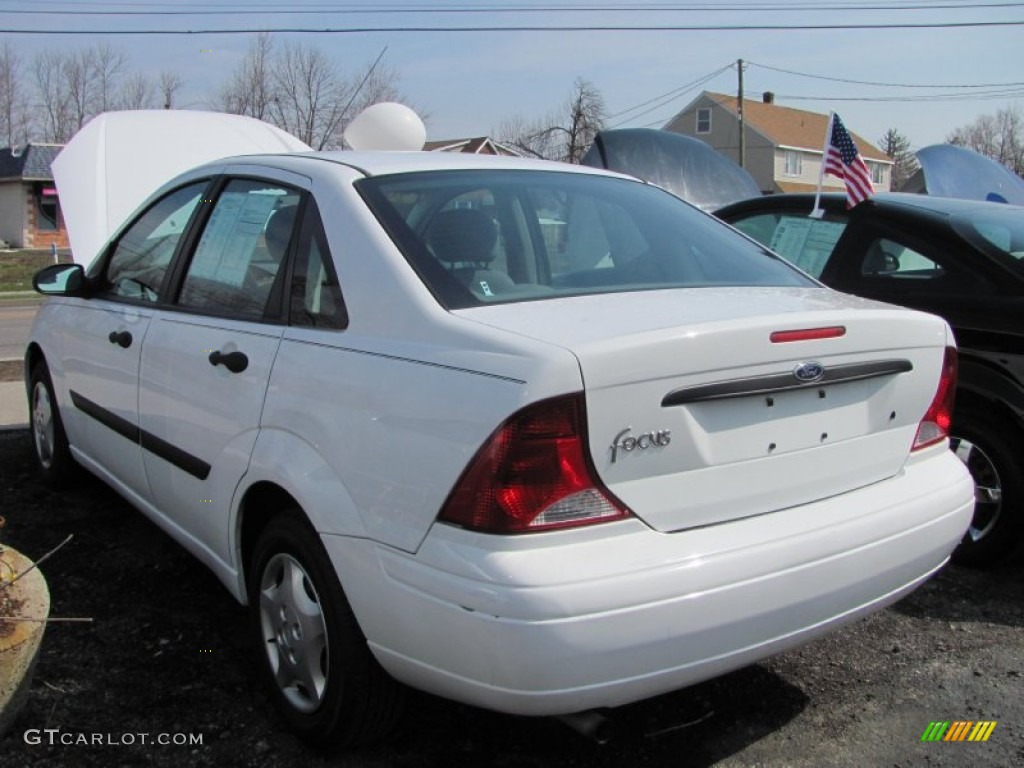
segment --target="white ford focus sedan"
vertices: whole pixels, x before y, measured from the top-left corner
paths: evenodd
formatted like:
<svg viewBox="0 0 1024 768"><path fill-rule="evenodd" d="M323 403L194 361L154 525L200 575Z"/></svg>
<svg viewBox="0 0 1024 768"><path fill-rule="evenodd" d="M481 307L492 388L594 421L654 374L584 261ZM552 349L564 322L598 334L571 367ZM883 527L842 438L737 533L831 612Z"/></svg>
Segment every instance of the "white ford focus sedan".
<svg viewBox="0 0 1024 768"><path fill-rule="evenodd" d="M612 707L690 685L799 644L899 599L943 566L971 519L974 485L946 443L957 367L952 332L939 318L830 291L737 232L654 186L601 171L525 160L431 153L310 153L237 157L198 167L166 184L115 232L89 266L55 265L37 275L36 288L52 297L40 309L25 356L33 433L41 472L59 484L77 464L98 475L212 569L236 598L251 607L253 636L271 692L291 727L310 741L343 745L375 738L397 718L402 683L470 704L521 715L562 715Z"/></svg>

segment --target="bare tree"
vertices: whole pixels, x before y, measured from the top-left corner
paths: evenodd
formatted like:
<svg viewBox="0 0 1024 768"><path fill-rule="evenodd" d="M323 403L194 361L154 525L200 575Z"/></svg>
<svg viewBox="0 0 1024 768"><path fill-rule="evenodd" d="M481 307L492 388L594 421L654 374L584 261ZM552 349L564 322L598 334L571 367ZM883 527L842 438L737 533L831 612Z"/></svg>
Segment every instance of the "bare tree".
<svg viewBox="0 0 1024 768"><path fill-rule="evenodd" d="M256 35L250 43L249 48L241 63L221 89L216 102L219 109L229 113L245 115L264 120L268 115L275 96L274 59L273 43L269 33L264 32Z"/></svg>
<svg viewBox="0 0 1024 768"><path fill-rule="evenodd" d="M27 143L30 135L30 115L26 92L23 86L21 58L9 42L4 41L0 48L0 141L4 141L6 146Z"/></svg>
<svg viewBox="0 0 1024 768"><path fill-rule="evenodd" d="M1019 105L999 110L995 115L983 115L971 123L955 130L947 136L947 142L972 149L1001 163L1017 174L1024 175L1024 116Z"/></svg>
<svg viewBox="0 0 1024 768"><path fill-rule="evenodd" d="M96 54L94 49L86 49L59 55L63 58L61 69L63 75L71 119L74 123L74 130L80 129L95 111L97 100L98 87L94 79L96 63Z"/></svg>
<svg viewBox="0 0 1024 768"><path fill-rule="evenodd" d="M38 129L44 140L64 144L78 128L74 120L70 96L65 77L65 57L61 52L45 51L36 55L33 60L33 76L36 94L36 99L39 104L39 113L37 117Z"/></svg>
<svg viewBox="0 0 1024 768"><path fill-rule="evenodd" d="M329 56L320 49L299 43L276 47L269 33L259 33L251 42L245 57L212 99L213 107L226 112L245 115L268 121L289 132L316 149L330 149L342 146L342 133L349 120L370 104L382 101L404 101L396 86L398 76L392 69L379 66L381 57L357 73L347 76Z"/></svg>
<svg viewBox="0 0 1024 768"><path fill-rule="evenodd" d="M545 117L530 122L519 114L507 119L499 126L497 133L500 140L531 156L573 163L579 163L604 123L605 107L603 96L591 83L581 78L577 78L570 96L560 109L552 111Z"/></svg>
<svg viewBox="0 0 1024 768"><path fill-rule="evenodd" d="M127 65L126 55L103 42L91 49L91 59L92 69L90 75L92 90L92 100L89 105L89 111L96 114L115 108L123 95L123 86L119 81ZM135 82L135 86L144 81L144 77L136 73L132 78Z"/></svg>
<svg viewBox="0 0 1024 768"><path fill-rule="evenodd" d="M153 105L153 92L151 83L142 73L135 73L124 80L116 105L117 109L132 110L150 109Z"/></svg>
<svg viewBox="0 0 1024 768"><path fill-rule="evenodd" d="M174 106L174 100L177 93L183 85L183 81L179 75L169 70L165 70L160 73L157 86L161 99L161 104L164 109L172 109Z"/></svg>
<svg viewBox="0 0 1024 768"><path fill-rule="evenodd" d="M890 128L879 140L879 147L894 163L891 174L890 189L898 191L919 167L916 159L911 149L911 141L894 128Z"/></svg>

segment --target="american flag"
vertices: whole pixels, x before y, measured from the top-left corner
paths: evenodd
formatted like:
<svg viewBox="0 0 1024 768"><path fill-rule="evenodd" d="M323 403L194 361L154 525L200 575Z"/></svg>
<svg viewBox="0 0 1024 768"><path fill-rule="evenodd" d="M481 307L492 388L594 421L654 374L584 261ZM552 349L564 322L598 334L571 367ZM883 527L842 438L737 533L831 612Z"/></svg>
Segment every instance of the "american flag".
<svg viewBox="0 0 1024 768"><path fill-rule="evenodd" d="M854 142L837 114L833 114L831 124L831 132L825 156L825 173L844 179L847 192L847 206L851 208L874 194L870 172L860 155Z"/></svg>

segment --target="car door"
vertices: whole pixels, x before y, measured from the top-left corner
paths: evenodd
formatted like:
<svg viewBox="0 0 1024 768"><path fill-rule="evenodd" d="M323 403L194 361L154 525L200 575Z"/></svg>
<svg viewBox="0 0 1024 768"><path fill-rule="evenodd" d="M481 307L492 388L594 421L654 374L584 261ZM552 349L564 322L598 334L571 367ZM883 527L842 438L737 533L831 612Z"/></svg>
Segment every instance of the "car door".
<svg viewBox="0 0 1024 768"><path fill-rule="evenodd" d="M281 309L286 256L305 194L300 187L309 183L302 177L270 170L267 177L231 177L230 170L213 197L210 212L190 254L175 271L175 299L169 307L154 314L142 353L139 402L144 441L143 461L157 510L175 532L226 558L227 519L232 494L247 466L258 432L266 387L284 328Z"/></svg>
<svg viewBox="0 0 1024 768"><path fill-rule="evenodd" d="M952 325L960 347L978 347L977 334L992 325L991 302L997 300L1001 288L977 265L969 269L960 253L961 246L951 229L944 237L921 226L890 221L881 217L853 216L846 235L838 245L828 272L822 277L828 285L846 292L941 315Z"/></svg>
<svg viewBox="0 0 1024 768"><path fill-rule="evenodd" d="M79 300L61 327L62 360L65 384L73 407L65 415L71 440L86 461L124 491L146 500L150 494L139 449L138 379L141 350L167 277L169 267L210 182L204 178L175 189L147 208L110 246L93 279L99 290L90 298Z"/></svg>

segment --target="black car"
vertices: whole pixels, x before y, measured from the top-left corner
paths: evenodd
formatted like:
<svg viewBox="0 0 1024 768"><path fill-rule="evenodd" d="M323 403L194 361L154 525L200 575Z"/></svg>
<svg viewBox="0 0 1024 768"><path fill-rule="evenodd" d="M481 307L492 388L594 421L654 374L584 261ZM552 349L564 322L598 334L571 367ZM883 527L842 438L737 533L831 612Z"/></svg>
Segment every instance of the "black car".
<svg viewBox="0 0 1024 768"><path fill-rule="evenodd" d="M972 472L976 486L975 518L953 558L962 564L983 565L1006 555L1024 539L1024 207L910 194L882 194L848 210L844 194L825 194L821 201L822 216L811 216L815 196L809 194L784 194L746 200L720 209L715 214L834 289L942 315L953 327L959 346L959 381L951 445Z"/></svg>

